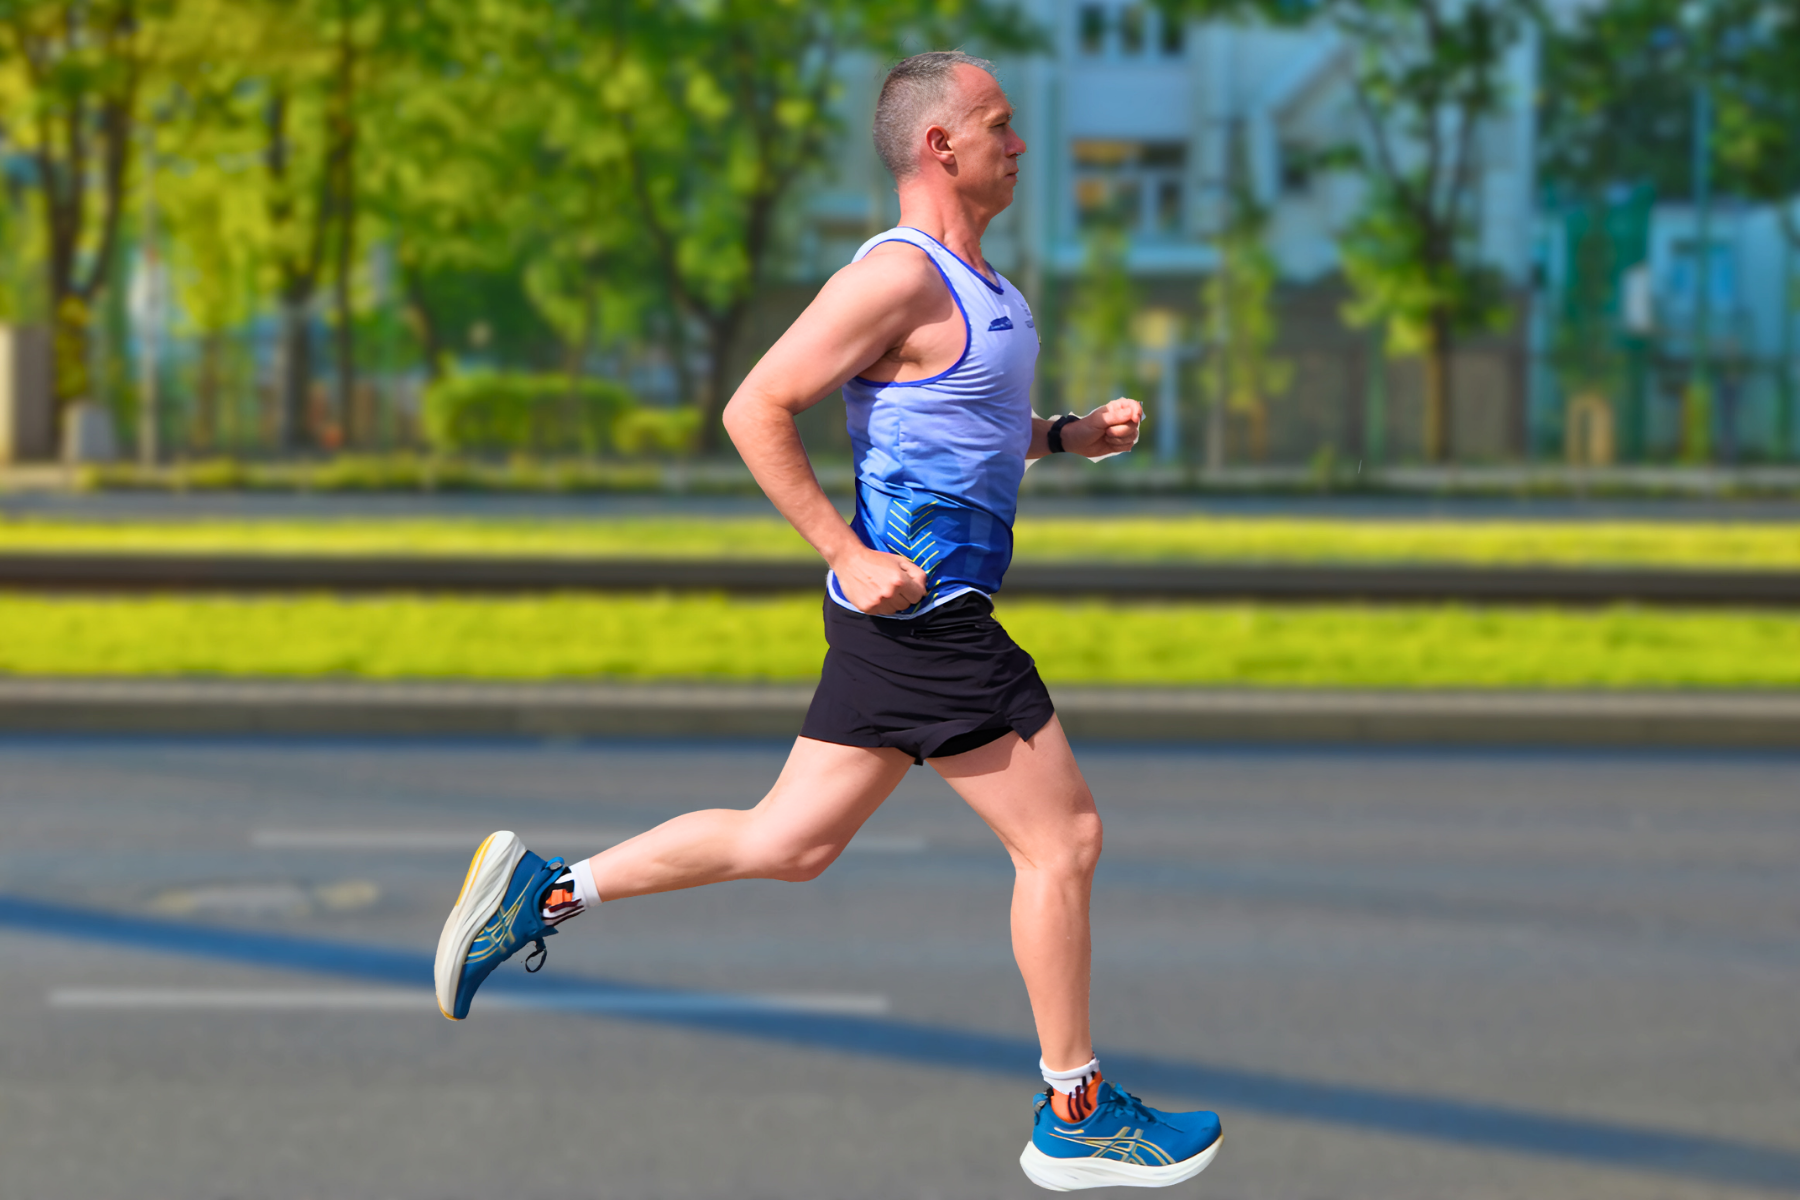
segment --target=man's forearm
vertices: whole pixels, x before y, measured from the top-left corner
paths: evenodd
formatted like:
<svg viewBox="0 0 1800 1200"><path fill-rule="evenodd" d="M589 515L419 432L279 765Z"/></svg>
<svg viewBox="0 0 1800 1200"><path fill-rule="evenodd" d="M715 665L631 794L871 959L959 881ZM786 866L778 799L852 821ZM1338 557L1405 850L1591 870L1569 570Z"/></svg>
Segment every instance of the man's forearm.
<svg viewBox="0 0 1800 1200"><path fill-rule="evenodd" d="M792 414L778 404L755 397L738 397L724 414L727 432L764 493L798 532L830 563L848 549L862 545L821 488L804 449Z"/></svg>

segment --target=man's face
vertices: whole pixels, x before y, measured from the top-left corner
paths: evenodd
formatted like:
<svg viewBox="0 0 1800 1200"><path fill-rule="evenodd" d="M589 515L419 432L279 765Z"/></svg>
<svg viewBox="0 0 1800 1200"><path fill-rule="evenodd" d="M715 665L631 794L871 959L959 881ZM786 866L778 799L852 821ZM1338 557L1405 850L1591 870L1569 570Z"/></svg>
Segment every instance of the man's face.
<svg viewBox="0 0 1800 1200"><path fill-rule="evenodd" d="M970 198L985 202L995 213L1010 205L1018 173L1018 157L1026 151L1025 142L1012 130L1013 109L998 81L982 69L962 64L955 69L960 115L951 130L951 146L955 152L958 190Z"/></svg>

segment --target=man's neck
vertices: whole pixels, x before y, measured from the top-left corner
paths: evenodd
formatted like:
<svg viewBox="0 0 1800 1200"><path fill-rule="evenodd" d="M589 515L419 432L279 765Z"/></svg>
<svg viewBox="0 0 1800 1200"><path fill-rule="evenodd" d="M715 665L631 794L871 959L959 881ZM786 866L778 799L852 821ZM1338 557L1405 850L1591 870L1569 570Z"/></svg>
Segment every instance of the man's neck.
<svg viewBox="0 0 1800 1200"><path fill-rule="evenodd" d="M900 225L917 229L933 237L985 276L989 272L981 249L981 239L993 214L973 211L955 199L932 194L921 188L904 190L900 194Z"/></svg>

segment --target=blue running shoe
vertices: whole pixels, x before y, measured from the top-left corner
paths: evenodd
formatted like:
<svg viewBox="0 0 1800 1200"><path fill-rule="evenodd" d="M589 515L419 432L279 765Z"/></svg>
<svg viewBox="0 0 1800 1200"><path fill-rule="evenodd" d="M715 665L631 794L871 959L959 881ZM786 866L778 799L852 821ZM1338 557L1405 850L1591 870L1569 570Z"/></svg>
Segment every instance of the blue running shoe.
<svg viewBox="0 0 1800 1200"><path fill-rule="evenodd" d="M1202 1171L1216 1155L1222 1136L1220 1120L1213 1112L1166 1113L1149 1107L1103 1080L1094 1095L1095 1107L1091 1115L1075 1125L1065 1124L1055 1113L1046 1091L1039 1100L1032 1138L1021 1155L1020 1163L1028 1179L1046 1190L1064 1191L1106 1186L1164 1187L1187 1180Z"/></svg>
<svg viewBox="0 0 1800 1200"><path fill-rule="evenodd" d="M437 1003L443 1015L455 1021L467 1017L474 993L493 970L528 943L536 943L538 968L527 959L527 971L540 969L547 952L543 939L557 931L543 920L538 904L541 893L564 871L561 857L547 862L526 850L521 840L509 830L492 833L478 848L468 868L462 890L445 923L438 946L434 972Z"/></svg>

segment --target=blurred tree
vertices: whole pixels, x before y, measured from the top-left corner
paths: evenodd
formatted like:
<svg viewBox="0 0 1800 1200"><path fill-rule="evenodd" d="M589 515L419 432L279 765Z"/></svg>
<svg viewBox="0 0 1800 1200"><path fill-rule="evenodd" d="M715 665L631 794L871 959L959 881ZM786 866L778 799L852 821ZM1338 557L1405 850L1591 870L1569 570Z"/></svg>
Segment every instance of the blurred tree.
<svg viewBox="0 0 1800 1200"><path fill-rule="evenodd" d="M1500 277L1476 255L1471 236L1481 130L1507 110L1504 61L1537 16L1538 0L1160 0L1170 12L1208 16L1256 16L1280 24L1324 23L1351 46L1353 94L1365 137L1324 157L1325 164L1357 170L1369 184L1363 212L1345 233L1340 247L1344 270L1354 294L1344 313L1354 325L1386 327L1389 353L1420 356L1424 366L1423 450L1427 461L1443 461L1452 452L1451 362L1455 338L1481 329L1502 327L1507 315Z"/></svg>
<svg viewBox="0 0 1800 1200"><path fill-rule="evenodd" d="M308 443L316 433L308 411L312 380L311 306L325 267L339 202L344 129L333 121L331 91L339 68L329 17L338 0L183 0L177 11L175 51L155 101L168 112L168 128L160 137L172 151L171 174L192 173L193 187L173 186L169 232L177 260L190 257L190 246L204 245L210 235L198 228L218 205L253 205L261 208L260 218L245 217L240 229L250 239L236 249L252 261L278 308L276 411L279 444L292 450Z"/></svg>
<svg viewBox="0 0 1800 1200"><path fill-rule="evenodd" d="M1065 312L1058 364L1064 406L1081 411L1104 403L1115 397L1136 394L1138 353L1132 326L1143 300L1127 268L1129 237L1121 223L1109 222L1096 226L1087 236L1085 267L1072 301Z"/></svg>
<svg viewBox="0 0 1800 1200"><path fill-rule="evenodd" d="M1792 338L1797 298L1793 269L1794 253L1800 249L1800 222L1795 213L1800 201L1800 0L1734 0L1727 15L1735 35L1721 38L1729 65L1718 73L1717 134L1715 141L1726 185L1747 197L1774 204L1786 244L1782 275L1778 374L1779 400L1774 433L1775 455L1784 459L1794 456L1796 402Z"/></svg>
<svg viewBox="0 0 1800 1200"><path fill-rule="evenodd" d="M544 37L546 64L565 87L571 118L586 121L595 162L616 161L634 209L634 223L675 306L702 329L706 343L706 376L698 397L700 450L716 449L734 350L774 245L778 212L797 186L827 164L837 126L832 112L841 54L853 48L895 54L914 40L940 46L976 40L1001 48L1033 45L1032 33L1014 5L972 0L721 0L705 5L674 5L645 0L574 0L560 5L557 35Z"/></svg>
<svg viewBox="0 0 1800 1200"><path fill-rule="evenodd" d="M1595 204L1602 192L1625 185L1649 185L1664 198L1693 198L1702 173L1723 193L1776 204L1790 252L1800 241L1792 205L1800 186L1800 5L1794 0L1618 0L1578 12L1546 37L1542 129L1544 174L1556 185ZM1776 439L1780 454L1791 454L1794 388L1786 347L1793 306L1789 296L1784 322ZM1703 388L1690 388L1685 416L1689 454L1696 457L1709 442L1710 397ZM1696 114L1708 108L1714 113L1711 136L1697 136Z"/></svg>
<svg viewBox="0 0 1800 1200"><path fill-rule="evenodd" d="M264 282L259 299L273 298L277 312L276 401L280 442L290 450L320 439L331 445L344 433L357 387L356 316L369 288L359 282L363 248L381 236L399 242L405 278L422 248L436 262L470 260L465 241L451 234L459 216L486 196L508 195L484 145L478 113L480 73L463 69L492 51L494 2L451 5L445 0L182 0L178 25L184 35L158 98L170 114L165 142L189 183L172 185L170 221L176 259L193 260L200 247L224 249L207 223L229 209L238 220L230 265L214 254L201 274L247 266ZM333 310L336 417L312 411L315 303L327 284ZM507 242L490 228L487 242ZM486 260L506 258L488 247Z"/></svg>
<svg viewBox="0 0 1800 1200"><path fill-rule="evenodd" d="M446 300L446 294L467 292L470 281L494 279L517 270L524 229L534 221L534 183L542 166L541 127L549 94L534 63L544 15L541 4L511 0L428 0L387 11L382 30L380 70L367 72L360 132L367 150L361 155L359 208L374 221L369 236L387 239L393 247L409 319L430 377L438 379L465 314Z"/></svg>
<svg viewBox="0 0 1800 1200"><path fill-rule="evenodd" d="M1687 197L1692 182L1693 68L1689 45L1680 30L1684 0L1615 0L1586 8L1565 21L1548 26L1543 45L1543 85L1540 91L1540 167L1546 179L1564 189L1592 195L1614 184L1649 184L1660 197Z"/></svg>
<svg viewBox="0 0 1800 1200"><path fill-rule="evenodd" d="M628 14L614 11L610 22L586 13L571 36L545 48L541 57L527 60L534 68L546 59L549 70L534 73L546 81L533 108L537 168L529 184L530 203L524 227L524 284L527 295L563 341L563 369L572 392L594 353L611 338L644 332L646 314L670 304L661 259L650 243L631 182L627 134L617 110L597 94L621 71L630 74L642 69L640 41L644 32Z"/></svg>
<svg viewBox="0 0 1800 1200"><path fill-rule="evenodd" d="M1278 333L1272 294L1278 277L1277 265L1265 242L1268 210L1258 202L1251 187L1242 139L1234 138L1225 220L1213 239L1218 265L1201 286L1208 355L1202 369L1211 424L1207 450L1209 469L1224 467L1226 411L1242 412L1249 423L1250 454L1258 462L1267 458L1267 401L1285 392L1292 380L1292 364L1270 354Z"/></svg>
<svg viewBox="0 0 1800 1200"><path fill-rule="evenodd" d="M265 14L246 6L214 0L187 0L172 10L163 41L164 53L145 83L148 130L144 170L155 174L154 192L176 318L199 341L200 354L192 440L204 448L218 441L227 383L230 333L258 316L268 298L267 276L273 264L272 229L262 187L260 156L265 131L249 104L243 102L247 71L267 53ZM140 240L150 232L140 225Z"/></svg>
<svg viewBox="0 0 1800 1200"><path fill-rule="evenodd" d="M89 318L98 294L111 276L127 194L141 82L154 51L155 25L170 0L0 0L0 114L6 140L31 156L44 233L47 301L53 328L56 396L65 403L89 394Z"/></svg>

